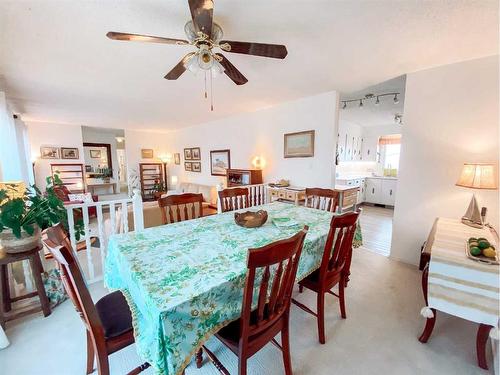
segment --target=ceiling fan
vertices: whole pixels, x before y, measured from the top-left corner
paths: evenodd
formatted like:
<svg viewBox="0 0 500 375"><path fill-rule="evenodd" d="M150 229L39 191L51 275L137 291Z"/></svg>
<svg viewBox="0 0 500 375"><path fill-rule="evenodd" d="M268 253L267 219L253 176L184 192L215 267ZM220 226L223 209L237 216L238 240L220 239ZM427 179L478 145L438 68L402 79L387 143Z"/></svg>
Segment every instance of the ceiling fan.
<svg viewBox="0 0 500 375"><path fill-rule="evenodd" d="M186 23L184 29L188 40L115 32L108 32L107 37L114 40L147 42L180 45L192 45L196 47L196 51L188 53L164 78L170 80L176 80L188 69L195 73L201 69L210 73L210 78L224 72L236 85L242 85L249 81L222 53L216 53L212 50L217 47L226 52L284 59L288 52L284 45L269 44L223 40L223 32L221 27L213 21L213 0L188 0L192 19Z"/></svg>

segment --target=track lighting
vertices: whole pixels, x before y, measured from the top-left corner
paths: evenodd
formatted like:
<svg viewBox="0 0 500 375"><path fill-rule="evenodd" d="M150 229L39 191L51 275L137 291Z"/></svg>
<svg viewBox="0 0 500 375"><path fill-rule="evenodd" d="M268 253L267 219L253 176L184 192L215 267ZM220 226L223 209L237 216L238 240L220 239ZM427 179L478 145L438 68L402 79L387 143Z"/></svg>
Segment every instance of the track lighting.
<svg viewBox="0 0 500 375"><path fill-rule="evenodd" d="M359 106L360 108L364 107L365 101L369 101L367 102L370 103L372 99L375 99L374 104L378 106L382 103L381 102L380 98L382 98L386 96L393 96L393 100L394 104L398 104L399 100L398 95L402 94L398 92L390 92L386 93L382 93L376 94L369 93L364 96L365 97L359 98L340 100L343 104L341 109L346 109L348 103L357 102L359 102Z"/></svg>

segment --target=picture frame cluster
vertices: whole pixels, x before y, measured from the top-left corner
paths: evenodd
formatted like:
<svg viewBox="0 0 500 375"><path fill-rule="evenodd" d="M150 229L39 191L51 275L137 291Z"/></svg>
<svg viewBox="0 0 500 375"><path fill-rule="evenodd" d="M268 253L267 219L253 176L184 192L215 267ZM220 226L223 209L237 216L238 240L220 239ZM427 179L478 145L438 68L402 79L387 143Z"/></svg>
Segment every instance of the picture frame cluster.
<svg viewBox="0 0 500 375"><path fill-rule="evenodd" d="M198 146L193 148L184 148L184 165L185 171L201 173L201 150ZM174 155L175 162L177 163L176 156Z"/></svg>

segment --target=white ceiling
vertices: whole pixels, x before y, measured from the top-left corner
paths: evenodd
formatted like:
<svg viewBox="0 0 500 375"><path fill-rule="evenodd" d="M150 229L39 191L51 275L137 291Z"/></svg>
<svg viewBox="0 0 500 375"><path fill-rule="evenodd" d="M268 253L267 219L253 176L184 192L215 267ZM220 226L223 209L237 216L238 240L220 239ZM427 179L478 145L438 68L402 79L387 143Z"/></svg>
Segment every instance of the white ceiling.
<svg viewBox="0 0 500 375"><path fill-rule="evenodd" d="M359 107L359 102L355 102L347 103L346 108L341 110L339 114L339 120L354 123L362 127L392 125L395 125L394 118L396 114L404 115L405 86L406 80L406 76L400 76L356 92L350 93L341 93L341 100L358 99L363 98L368 94L373 94L375 98L363 100L363 107ZM385 96L379 98L380 102L379 105L375 105L376 95L384 93L401 93L398 96L398 103L394 103L394 96Z"/></svg>
<svg viewBox="0 0 500 375"><path fill-rule="evenodd" d="M215 21L222 25L227 39L285 44L290 52L285 60L280 60L226 53L227 58L250 80L245 86L236 86L225 76L214 82L215 111L211 113L208 104L203 98L203 79L186 72L178 81L167 81L162 77L193 47L111 41L104 36L109 30L184 38L183 25L190 18L187 1L178 0L134 1L118 0L94 1L2 0L0 4L0 88L6 91L8 98L23 119L119 128L171 129L216 119L235 113L254 110L297 98L336 89L342 92L353 92L408 72L498 53L498 0L428 1L408 0L404 1L262 0L217 0L215 6Z"/></svg>

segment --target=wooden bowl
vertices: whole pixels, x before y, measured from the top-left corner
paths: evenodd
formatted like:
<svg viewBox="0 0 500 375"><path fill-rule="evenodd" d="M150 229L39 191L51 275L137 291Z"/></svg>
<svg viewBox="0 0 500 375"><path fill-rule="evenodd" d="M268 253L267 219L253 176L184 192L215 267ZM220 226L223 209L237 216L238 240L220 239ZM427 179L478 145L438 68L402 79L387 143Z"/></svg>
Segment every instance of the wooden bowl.
<svg viewBox="0 0 500 375"><path fill-rule="evenodd" d="M248 228L254 228L262 226L267 221L268 215L267 211L261 210L255 212L249 211L240 213L236 212L234 215L236 224L243 227Z"/></svg>

